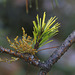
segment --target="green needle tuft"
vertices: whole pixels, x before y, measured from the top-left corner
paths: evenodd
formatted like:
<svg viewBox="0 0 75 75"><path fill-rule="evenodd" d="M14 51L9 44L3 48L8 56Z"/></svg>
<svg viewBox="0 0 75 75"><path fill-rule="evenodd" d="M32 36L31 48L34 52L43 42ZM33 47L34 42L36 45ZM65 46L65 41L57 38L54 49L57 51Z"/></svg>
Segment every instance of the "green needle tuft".
<svg viewBox="0 0 75 75"><path fill-rule="evenodd" d="M37 22L37 23L34 21L33 20L34 28L33 26L34 32L33 30L34 40L35 38L34 42L35 46L37 42L38 43L38 47L36 48L38 48L48 43L54 41L52 40L48 41L48 40L57 34L58 30L59 26L60 28L60 23L57 22L56 24L56 20L59 18L56 18L56 16L50 18L46 24L45 20L46 16L46 12L44 12L42 22L41 21L41 17L40 20L38 15L36 16Z"/></svg>

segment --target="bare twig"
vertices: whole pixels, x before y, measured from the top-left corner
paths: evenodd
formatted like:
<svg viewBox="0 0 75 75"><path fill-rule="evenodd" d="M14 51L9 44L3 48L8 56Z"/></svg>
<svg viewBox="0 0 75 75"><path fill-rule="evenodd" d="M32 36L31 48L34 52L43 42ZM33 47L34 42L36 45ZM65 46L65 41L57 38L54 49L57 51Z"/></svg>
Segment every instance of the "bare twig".
<svg viewBox="0 0 75 75"><path fill-rule="evenodd" d="M56 48L60 47L58 46L54 46L56 47L51 47L38 50L38 52L44 50Z"/></svg>
<svg viewBox="0 0 75 75"><path fill-rule="evenodd" d="M16 52L13 51L9 49L6 49L2 47L0 47L0 52L7 53L11 55L13 55L22 59L23 59L28 63L38 67L41 68L39 74L37 75L46 75L48 71L49 72L50 71L52 67L60 58L68 49L75 41L75 31L73 31L61 45L57 48L49 58L48 60L44 62L45 63L40 62L40 60L36 58L32 55L28 54L23 54Z"/></svg>

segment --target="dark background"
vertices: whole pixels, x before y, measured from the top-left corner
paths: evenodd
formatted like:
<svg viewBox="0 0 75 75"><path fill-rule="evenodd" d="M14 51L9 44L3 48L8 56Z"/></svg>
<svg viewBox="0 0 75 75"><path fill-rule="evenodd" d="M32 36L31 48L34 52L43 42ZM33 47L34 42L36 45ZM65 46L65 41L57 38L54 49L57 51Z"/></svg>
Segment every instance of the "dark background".
<svg viewBox="0 0 75 75"><path fill-rule="evenodd" d="M33 25L32 21L35 20L36 20L36 16L38 13L41 18L42 18L43 12L46 12L47 16L46 14L46 23L48 19L53 16L57 16L58 18L58 22L61 23L61 27L59 29L59 34L52 38L54 40L53 42L46 45L41 48L46 48L52 46L56 46L61 44L74 29L75 31L75 0L56 0L58 1L58 5L56 5L55 0L38 0L38 4L39 8L37 11L36 8L35 0L32 0L32 8L29 8L29 11L27 15L26 10L26 1L24 0L0 0L0 46L3 46L5 48L10 48L7 40L6 37L7 36L12 40L18 35L20 39L22 35L22 29L20 28L24 27L27 34L31 36L33 36L32 32L33 30ZM75 45L74 44L66 54L65 52L65 55L54 65L52 69L48 74L49 75L75 75L75 47L74 47ZM38 73L39 69L33 66L27 64L22 60L20 60L16 62L11 63L13 64L9 64L2 62L4 63L0 63L0 75L34 75ZM42 51L37 54L37 55L40 59L45 60L49 57L50 53L51 53L55 50L53 48L52 50ZM1 57L4 58L10 58L10 56L6 54L0 54Z"/></svg>

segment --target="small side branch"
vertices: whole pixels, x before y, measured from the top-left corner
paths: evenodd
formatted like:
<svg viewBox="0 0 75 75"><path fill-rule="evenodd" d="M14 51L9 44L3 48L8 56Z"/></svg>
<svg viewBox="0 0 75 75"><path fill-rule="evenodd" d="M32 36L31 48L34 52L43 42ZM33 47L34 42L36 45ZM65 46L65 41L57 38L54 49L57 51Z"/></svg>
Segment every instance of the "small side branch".
<svg viewBox="0 0 75 75"><path fill-rule="evenodd" d="M75 31L73 31L62 44L59 46L49 58L43 65L39 73L39 75L45 75L48 74L46 73L50 71L52 67L60 58L69 48L75 41Z"/></svg>

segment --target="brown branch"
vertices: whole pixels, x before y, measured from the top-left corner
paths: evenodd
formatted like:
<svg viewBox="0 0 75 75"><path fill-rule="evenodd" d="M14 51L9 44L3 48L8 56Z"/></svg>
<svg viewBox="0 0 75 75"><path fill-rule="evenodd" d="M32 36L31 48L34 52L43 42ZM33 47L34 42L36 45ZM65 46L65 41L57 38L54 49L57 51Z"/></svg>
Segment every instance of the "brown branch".
<svg viewBox="0 0 75 75"><path fill-rule="evenodd" d="M35 66L37 66L39 62L39 59L36 58L35 60L35 57L33 55L29 54L25 54L17 52L15 52L9 49L6 49L0 46L0 52L2 53L6 53L20 58L25 60L26 62Z"/></svg>
<svg viewBox="0 0 75 75"><path fill-rule="evenodd" d="M38 50L38 52L44 50L56 48L60 47L58 46L54 46L56 47L51 47Z"/></svg>
<svg viewBox="0 0 75 75"><path fill-rule="evenodd" d="M23 54L16 52L13 51L9 49L6 49L2 47L0 47L0 52L7 53L11 55L13 55L22 59L23 59L28 63L38 67L41 68L41 69L38 75L46 75L48 71L49 72L50 71L52 67L60 58L68 49L75 41L75 31L73 31L61 45L57 48L49 58L48 60L43 63L42 62L41 63L39 59L35 58L35 56L28 54Z"/></svg>
<svg viewBox="0 0 75 75"><path fill-rule="evenodd" d="M60 58L69 48L75 41L75 31L73 31L62 44L57 48L49 58L43 65L38 75L46 75L48 71L49 72L50 71L52 67Z"/></svg>
<svg viewBox="0 0 75 75"><path fill-rule="evenodd" d="M28 13L28 0L26 0L26 13Z"/></svg>

